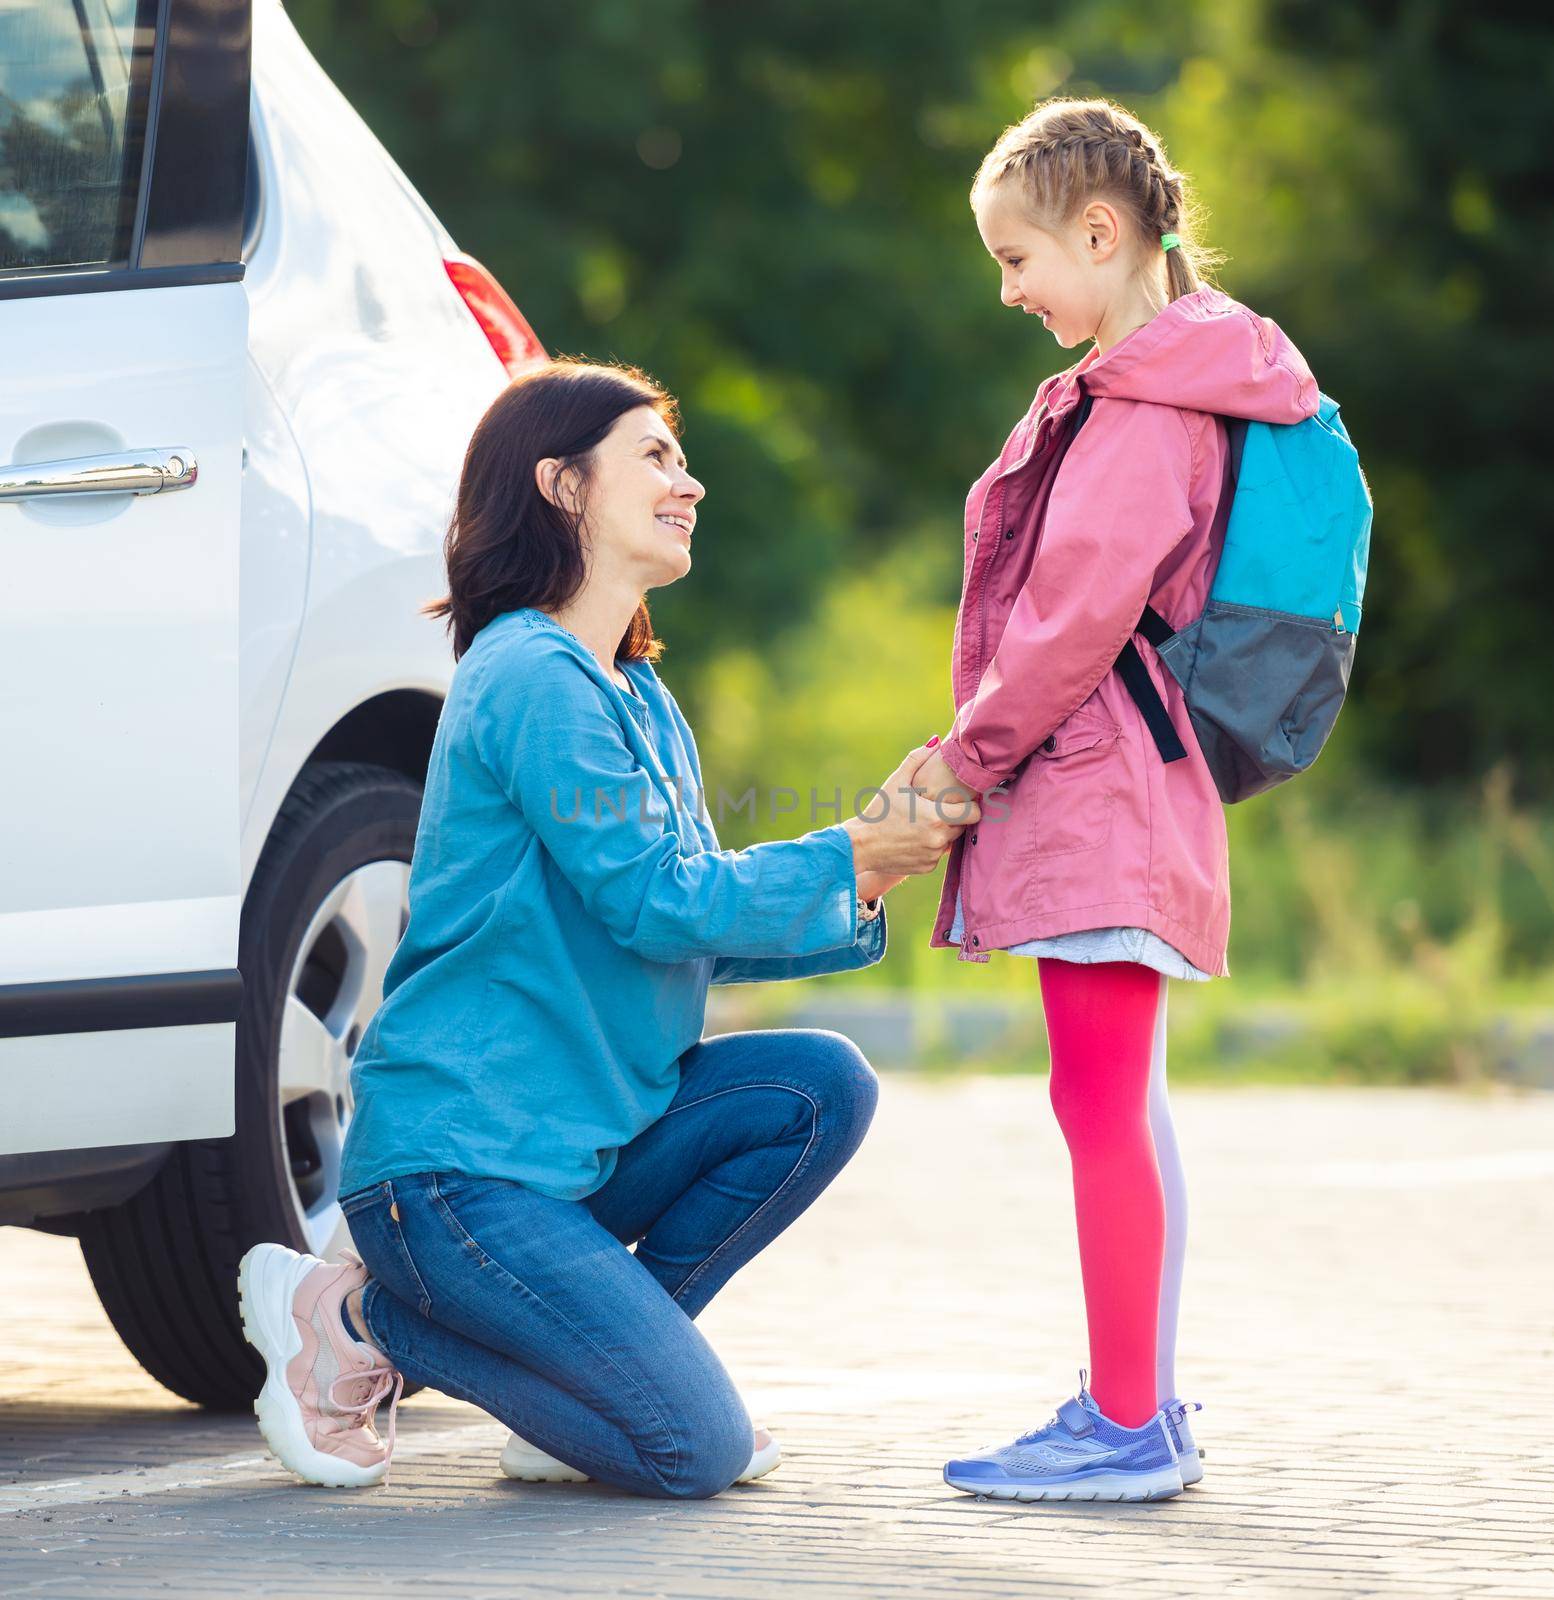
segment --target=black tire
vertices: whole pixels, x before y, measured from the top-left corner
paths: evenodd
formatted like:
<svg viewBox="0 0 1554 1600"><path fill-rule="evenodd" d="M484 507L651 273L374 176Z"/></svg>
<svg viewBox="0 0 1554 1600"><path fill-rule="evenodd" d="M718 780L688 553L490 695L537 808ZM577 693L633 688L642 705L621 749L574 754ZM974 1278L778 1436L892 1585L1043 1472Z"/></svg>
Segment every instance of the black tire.
<svg viewBox="0 0 1554 1600"><path fill-rule="evenodd" d="M375 862L410 862L421 801L420 785L396 770L361 763L319 762L304 768L280 809L249 886L241 919L239 966L245 981L243 1012L237 1026L235 1134L231 1138L179 1144L157 1176L129 1201L83 1216L79 1241L95 1287L117 1333L146 1370L172 1392L203 1406L221 1409L247 1408L263 1384L264 1364L242 1336L235 1294L239 1259L254 1242L277 1241L303 1251L310 1246L290 1171L296 1157L282 1131L278 1066L281 1026L301 945L318 908L349 875ZM312 1181L333 1181L329 1174L314 1172Z"/></svg>

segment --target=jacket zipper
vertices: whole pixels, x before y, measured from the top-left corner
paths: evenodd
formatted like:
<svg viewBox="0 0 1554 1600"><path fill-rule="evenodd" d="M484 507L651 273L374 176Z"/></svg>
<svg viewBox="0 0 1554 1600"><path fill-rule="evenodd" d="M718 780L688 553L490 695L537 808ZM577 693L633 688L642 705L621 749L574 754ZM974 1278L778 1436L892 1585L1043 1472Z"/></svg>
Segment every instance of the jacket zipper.
<svg viewBox="0 0 1554 1600"><path fill-rule="evenodd" d="M976 555L981 549L980 538L988 504L1005 479L1024 468L1032 458L1038 446L1042 426L1052 414L1050 401L1044 401L1033 426L1030 443L1021 459L996 476L984 497L973 539L976 550L973 554L972 571L976 576ZM993 557L989 556L983 565L977 600L978 667L983 667L986 659L985 603L988 574ZM970 910L965 898L964 843L956 890L961 903L963 934L960 947L963 953L972 949Z"/></svg>
<svg viewBox="0 0 1554 1600"><path fill-rule="evenodd" d="M977 528L973 535L973 541L980 552L980 537L989 501L1005 479L1024 468L1032 458L1038 444L1041 427L1051 413L1050 403L1044 401L1035 421L1030 442L1022 458L998 474L989 486L979 513ZM982 666L986 655L985 626L985 595L987 574L992 558L988 557L983 565L981 586L978 593L978 665ZM973 576L976 576L976 551L973 555Z"/></svg>

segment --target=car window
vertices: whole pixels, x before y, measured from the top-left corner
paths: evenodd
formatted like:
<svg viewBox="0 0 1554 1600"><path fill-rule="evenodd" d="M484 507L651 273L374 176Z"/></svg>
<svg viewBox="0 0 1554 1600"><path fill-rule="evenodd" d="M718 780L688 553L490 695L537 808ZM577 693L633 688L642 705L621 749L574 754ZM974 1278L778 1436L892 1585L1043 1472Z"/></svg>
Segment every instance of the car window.
<svg viewBox="0 0 1554 1600"><path fill-rule="evenodd" d="M0 270L127 264L139 191L157 0L0 0Z"/></svg>

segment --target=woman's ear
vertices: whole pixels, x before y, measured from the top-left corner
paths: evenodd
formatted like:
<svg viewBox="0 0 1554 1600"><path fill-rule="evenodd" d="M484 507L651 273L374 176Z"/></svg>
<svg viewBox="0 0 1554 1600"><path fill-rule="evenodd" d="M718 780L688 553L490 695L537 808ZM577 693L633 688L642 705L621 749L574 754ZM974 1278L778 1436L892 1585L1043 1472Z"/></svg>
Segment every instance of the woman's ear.
<svg viewBox="0 0 1554 1600"><path fill-rule="evenodd" d="M576 494L573 490L573 474L563 474L563 463L553 456L545 456L541 461L535 461L535 487L554 506L576 516Z"/></svg>

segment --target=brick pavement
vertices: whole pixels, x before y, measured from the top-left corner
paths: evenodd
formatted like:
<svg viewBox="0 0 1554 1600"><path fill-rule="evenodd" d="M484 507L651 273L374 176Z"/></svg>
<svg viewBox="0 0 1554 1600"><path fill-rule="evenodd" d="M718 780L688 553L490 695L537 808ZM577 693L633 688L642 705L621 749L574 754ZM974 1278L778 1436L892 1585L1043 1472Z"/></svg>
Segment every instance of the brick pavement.
<svg viewBox="0 0 1554 1600"><path fill-rule="evenodd" d="M359 1595L710 1596L1081 1595L1115 1588L1131 1596L1554 1597L1554 1096L1514 1091L1183 1089L1174 1098L1193 1206L1179 1376L1208 1456L1202 1484L1150 1506L981 1504L947 1490L937 1475L945 1454L1040 1423L1073 1388L1085 1346L1066 1157L1039 1079L890 1080L865 1150L824 1201L724 1293L703 1324L786 1451L774 1476L700 1505L640 1501L597 1487L509 1485L494 1467L504 1431L471 1408L425 1392L404 1404L392 1483L357 1493L298 1487L265 1456L251 1418L206 1416L169 1397L140 1373L105 1326L71 1241L0 1229L0 1595L53 1597L317 1596L335 1580Z"/></svg>

